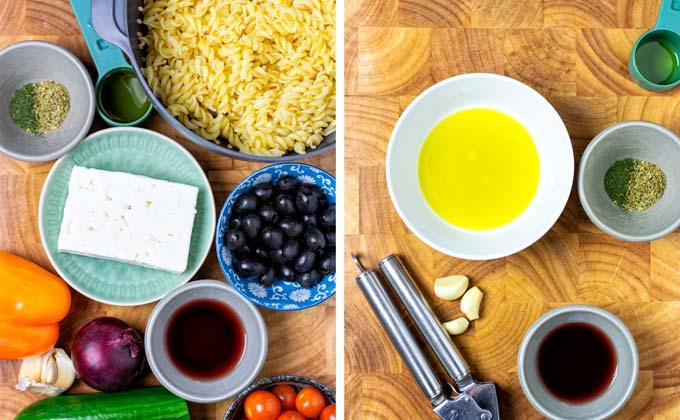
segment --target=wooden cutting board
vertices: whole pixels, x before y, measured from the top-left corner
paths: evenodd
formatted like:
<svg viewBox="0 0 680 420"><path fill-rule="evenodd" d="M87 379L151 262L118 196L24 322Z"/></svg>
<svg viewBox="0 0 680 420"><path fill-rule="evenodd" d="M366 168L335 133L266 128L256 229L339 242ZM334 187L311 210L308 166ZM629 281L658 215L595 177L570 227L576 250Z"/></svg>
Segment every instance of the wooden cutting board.
<svg viewBox="0 0 680 420"><path fill-rule="evenodd" d="M308 310L287 313L261 309L269 331L269 353L261 377L283 374L294 374L312 377L331 387L335 388L335 297ZM0 250L11 252L29 259L54 272L41 244L38 226L38 206L40 193L52 163L32 164L15 161L0 155ZM21 40L38 39L50 41L68 48L85 63L94 79L96 75L93 63L67 0L4 0L0 9L0 48ZM174 138L192 153L208 176L215 196L216 207L219 212L231 189L251 172L266 165L233 160L207 151L185 140L155 113L143 126ZM73 300L70 313L62 323L58 346L70 350L73 337L82 325L97 317L104 316L118 317L142 332L154 304L148 304L131 309L98 303L72 291ZM40 398L36 393L15 391L19 361L0 361L0 420L11 419L28 404ZM229 404L225 402L217 404L189 404L192 420L209 420L222 418ZM195 278L225 280L212 251ZM335 173L335 152L330 152L320 157L303 161ZM78 381L70 393L93 392L87 385ZM146 386L159 384L149 372L139 383ZM97 117L92 132L106 127Z"/></svg>
<svg viewBox="0 0 680 420"><path fill-rule="evenodd" d="M503 74L525 82L547 97L566 123L578 161L587 143L603 128L623 120L642 119L660 123L680 134L680 90L656 95L636 87L627 74L627 57L636 38L654 24L660 0L345 0L346 83L346 249L361 252L373 265L393 251L402 254L441 320L457 317L458 305L435 299L432 289L433 279L448 274L464 273L486 293L482 316L465 335L454 339L479 379L493 380L498 384L502 419L541 419L525 398L519 386L516 369L517 351L525 330L546 310L569 303L589 303L613 311L628 325L638 344L641 370L635 395L616 419L680 419L680 231L651 243L632 244L616 240L599 231L588 219L578 201L575 186L566 209L551 231L531 248L507 258L482 262L459 260L434 251L410 233L393 208L386 187L384 160L389 136L402 111L416 95L439 80L463 73L488 72ZM346 260L345 354L347 419L436 419L353 280L358 272L350 260Z"/></svg>

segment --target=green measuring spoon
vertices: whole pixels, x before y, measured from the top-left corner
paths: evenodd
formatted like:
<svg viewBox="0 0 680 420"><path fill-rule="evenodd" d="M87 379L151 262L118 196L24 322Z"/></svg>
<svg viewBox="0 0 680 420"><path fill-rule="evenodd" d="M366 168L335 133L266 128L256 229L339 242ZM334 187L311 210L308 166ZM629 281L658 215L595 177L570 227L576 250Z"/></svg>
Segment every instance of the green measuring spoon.
<svg viewBox="0 0 680 420"><path fill-rule="evenodd" d="M99 115L106 123L112 126L135 126L146 120L152 112L152 105L145 93L132 68L119 48L112 45L100 38L93 28L91 18L91 0L70 0L72 8L77 19L89 50L98 72L98 79L95 86L96 98L96 108Z"/></svg>
<svg viewBox="0 0 680 420"><path fill-rule="evenodd" d="M629 72L632 78L638 85L647 90L657 92L665 91L675 87L680 83L680 0L662 0L656 23L654 27L640 36L632 48L628 64Z"/></svg>

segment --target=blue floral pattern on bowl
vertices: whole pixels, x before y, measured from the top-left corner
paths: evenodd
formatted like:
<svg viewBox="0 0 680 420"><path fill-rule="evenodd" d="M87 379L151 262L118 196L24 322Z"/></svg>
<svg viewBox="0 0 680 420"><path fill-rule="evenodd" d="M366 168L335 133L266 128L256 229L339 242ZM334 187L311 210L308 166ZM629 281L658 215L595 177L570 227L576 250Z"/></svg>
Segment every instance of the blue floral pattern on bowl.
<svg viewBox="0 0 680 420"><path fill-rule="evenodd" d="M295 282L289 282L282 280L277 280L273 285L266 287L259 283L257 279L241 279L232 268L233 255L225 245L224 236L229 226L230 212L237 198L257 184L273 182L286 175L294 176L303 183L316 184L325 194L329 203L336 204L336 182L334 177L319 168L310 165L299 163L284 163L271 165L255 171L238 184L228 197L223 206L219 216L215 237L217 257L221 268L229 283L240 293L255 304L272 310L290 311L304 309L317 305L334 295L336 290L336 273L326 275L319 284L309 289L302 288Z"/></svg>

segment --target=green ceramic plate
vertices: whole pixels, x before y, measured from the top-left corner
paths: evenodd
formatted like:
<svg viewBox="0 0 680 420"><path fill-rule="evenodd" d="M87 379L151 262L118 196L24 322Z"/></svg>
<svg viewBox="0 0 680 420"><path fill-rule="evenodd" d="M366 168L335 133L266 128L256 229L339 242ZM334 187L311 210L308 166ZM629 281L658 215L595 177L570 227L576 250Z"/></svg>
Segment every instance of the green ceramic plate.
<svg viewBox="0 0 680 420"><path fill-rule="evenodd" d="M58 160L51 170L43 187L39 209L39 224L42 241L51 262L59 274L76 290L94 300L115 305L138 305L158 300L177 287L188 281L199 269L211 248L216 219L213 195L207 178L198 163L184 148L168 137L146 129L125 127L107 129L92 134L73 150ZM71 172L74 165L113 171L126 172L199 187L196 217L194 223L187 271L179 274L118 262L66 253L57 252L57 243Z"/></svg>

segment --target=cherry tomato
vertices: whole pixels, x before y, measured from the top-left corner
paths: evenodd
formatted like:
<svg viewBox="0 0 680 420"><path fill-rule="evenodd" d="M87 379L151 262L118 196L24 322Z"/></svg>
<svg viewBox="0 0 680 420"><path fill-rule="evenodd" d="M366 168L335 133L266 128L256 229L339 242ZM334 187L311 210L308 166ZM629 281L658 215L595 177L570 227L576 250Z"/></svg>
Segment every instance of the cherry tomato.
<svg viewBox="0 0 680 420"><path fill-rule="evenodd" d="M295 403L297 411L308 419L314 419L319 417L325 406L325 399L322 393L317 388L303 388L297 395Z"/></svg>
<svg viewBox="0 0 680 420"><path fill-rule="evenodd" d="M336 404L331 404L324 408L322 412L319 420L336 420Z"/></svg>
<svg viewBox="0 0 680 420"><path fill-rule="evenodd" d="M244 411L248 420L276 420L281 412L281 404L278 398L273 394L267 391L257 390L249 394L246 398L244 406Z"/></svg>
<svg viewBox="0 0 680 420"><path fill-rule="evenodd" d="M305 417L301 414L295 411L290 410L292 411L286 411L280 415L277 419L278 420L306 420Z"/></svg>
<svg viewBox="0 0 680 420"><path fill-rule="evenodd" d="M295 401L297 393L293 387L289 385L281 384L273 388L271 392L278 397L281 402L282 410L285 411L295 410Z"/></svg>

